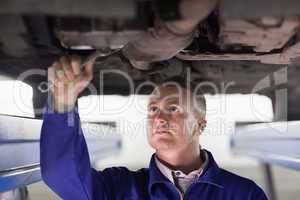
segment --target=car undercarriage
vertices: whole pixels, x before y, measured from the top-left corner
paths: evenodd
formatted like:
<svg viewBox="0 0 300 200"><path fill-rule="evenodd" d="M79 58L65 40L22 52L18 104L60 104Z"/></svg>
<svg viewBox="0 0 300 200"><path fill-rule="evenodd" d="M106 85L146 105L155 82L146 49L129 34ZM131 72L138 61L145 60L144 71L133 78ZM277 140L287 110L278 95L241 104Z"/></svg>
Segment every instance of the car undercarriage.
<svg viewBox="0 0 300 200"><path fill-rule="evenodd" d="M236 83L228 89L227 93L250 93L255 84L264 77L284 67L287 68L288 83L273 86L258 92L274 98L272 92L281 87L288 88L288 119L299 119L299 110L296 105L299 92L296 88L297 84L299 43L299 29L300 19L295 7L299 6L297 2L291 1L286 7L291 11L280 9L281 1L274 1L270 9L266 9L267 0L262 7L259 2L244 3L231 0L223 1L211 12L209 16L198 25L191 44L177 53L173 58L156 62L147 70L142 71L132 67L131 63L119 53L97 60L96 72L106 69L118 69L128 74L133 79L136 87L145 80L156 82L161 82L165 79L182 74L187 68L191 68L194 81L211 81L218 83L225 81L232 81ZM173 9L163 11L165 5L156 6L155 1L128 1L125 5L123 1L107 2L79 2L57 1L53 4L49 2L40 2L32 0L28 2L6 1L1 3L0 18L1 29L0 33L1 49L0 58L1 74L16 79L25 71L29 69L47 69L59 56L67 54L74 54L85 55L96 49L102 51L105 55L122 48L136 37L153 27L155 10L168 13L161 16L167 21L176 19L176 15L172 16ZM129 88L124 77L109 74L105 77L103 94L114 94L129 95ZM38 87L42 81L46 81L46 75L34 75L23 80L33 86L35 95L34 99L36 107L42 107L46 95L39 92ZM247 6L257 12L238 12L239 8L245 10ZM99 6L98 12L87 5ZM148 88L138 91L142 94L149 92ZM99 80L95 80L95 85L99 87ZM202 92L209 92L209 88Z"/></svg>

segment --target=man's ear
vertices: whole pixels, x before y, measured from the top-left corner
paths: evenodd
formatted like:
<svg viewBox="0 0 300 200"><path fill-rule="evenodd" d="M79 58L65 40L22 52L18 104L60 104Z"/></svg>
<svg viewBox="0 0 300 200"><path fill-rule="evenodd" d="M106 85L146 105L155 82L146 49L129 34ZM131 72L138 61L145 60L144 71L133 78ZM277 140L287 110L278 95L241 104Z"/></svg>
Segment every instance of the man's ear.
<svg viewBox="0 0 300 200"><path fill-rule="evenodd" d="M201 135L205 128L207 123L206 119L201 117L201 119L200 117L197 121L198 126L197 127L197 131L199 134L200 135Z"/></svg>

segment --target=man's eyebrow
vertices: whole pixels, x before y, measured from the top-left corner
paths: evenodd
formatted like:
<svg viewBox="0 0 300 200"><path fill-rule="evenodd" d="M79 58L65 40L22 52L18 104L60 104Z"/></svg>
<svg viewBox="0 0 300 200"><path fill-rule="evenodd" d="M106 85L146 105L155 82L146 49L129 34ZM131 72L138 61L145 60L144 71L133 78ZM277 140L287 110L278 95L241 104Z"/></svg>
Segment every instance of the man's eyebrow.
<svg viewBox="0 0 300 200"><path fill-rule="evenodd" d="M157 103L156 101L150 101L148 104L148 106L150 106Z"/></svg>

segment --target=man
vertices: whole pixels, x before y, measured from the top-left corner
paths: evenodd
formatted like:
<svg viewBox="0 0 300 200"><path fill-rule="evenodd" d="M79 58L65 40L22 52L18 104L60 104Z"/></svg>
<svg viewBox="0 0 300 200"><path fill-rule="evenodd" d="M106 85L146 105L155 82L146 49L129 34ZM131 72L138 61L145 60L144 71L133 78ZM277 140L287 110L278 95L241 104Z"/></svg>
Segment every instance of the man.
<svg viewBox="0 0 300 200"><path fill-rule="evenodd" d="M210 152L199 147L199 136L203 131L206 125L205 114L205 99L200 95L195 94L194 90L177 82L173 82L156 87L151 95L148 110L148 142L156 150L151 159L149 167L135 171L131 171L124 167L114 167L99 171L91 168L88 151L80 125L80 119L75 105L78 95L89 83L93 75L93 64L87 64L82 72L79 68L81 62L79 57L63 57L49 69L49 80L53 83L52 92L53 103L49 103L45 111L41 137L41 170L43 179L47 185L61 197L67 200L119 199L144 200L149 199L178 200L182 199L189 200L203 199L224 200L263 200L267 199L262 190L252 181L241 177L219 168ZM74 120L73 126L68 126L68 119L71 115Z"/></svg>

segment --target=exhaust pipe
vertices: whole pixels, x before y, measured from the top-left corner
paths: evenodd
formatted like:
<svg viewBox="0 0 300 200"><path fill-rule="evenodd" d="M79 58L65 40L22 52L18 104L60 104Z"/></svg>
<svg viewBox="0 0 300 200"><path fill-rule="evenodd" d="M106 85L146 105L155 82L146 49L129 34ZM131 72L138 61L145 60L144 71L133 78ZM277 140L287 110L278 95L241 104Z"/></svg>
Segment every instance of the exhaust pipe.
<svg viewBox="0 0 300 200"><path fill-rule="evenodd" d="M128 59L135 68L142 70L146 70L150 69L150 63L153 62L166 60L172 58L179 52L188 46L193 40L197 25L209 15L215 8L217 6L218 0L180 0L177 8L182 19L173 21L164 21L157 16L156 17L154 23L154 27L149 29L145 32L138 35L136 39L128 43L122 50L123 55Z"/></svg>

